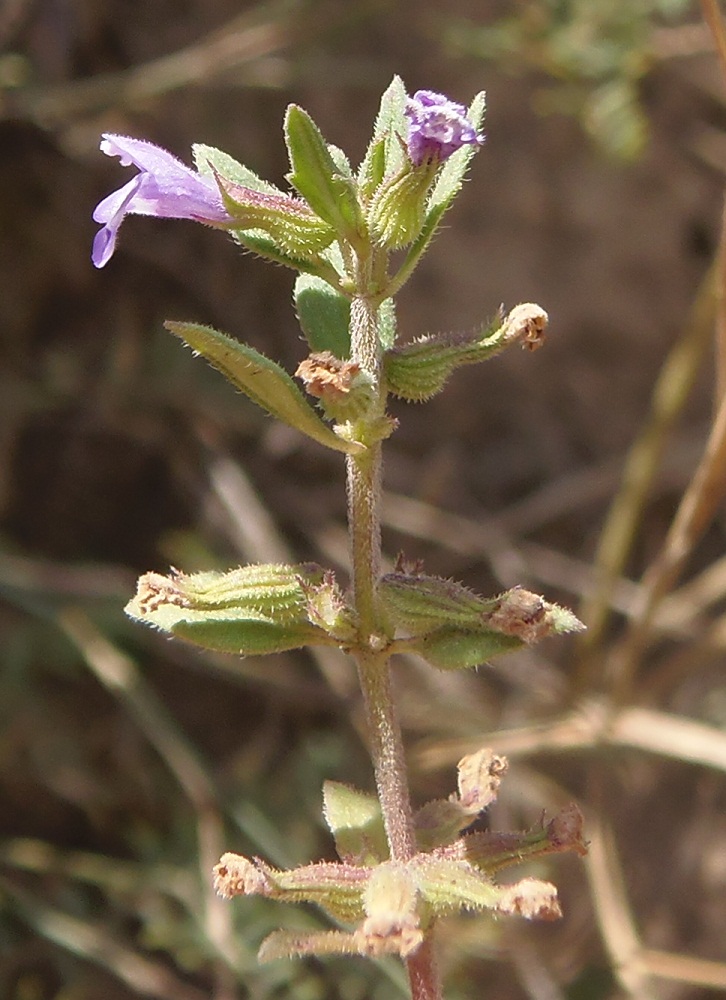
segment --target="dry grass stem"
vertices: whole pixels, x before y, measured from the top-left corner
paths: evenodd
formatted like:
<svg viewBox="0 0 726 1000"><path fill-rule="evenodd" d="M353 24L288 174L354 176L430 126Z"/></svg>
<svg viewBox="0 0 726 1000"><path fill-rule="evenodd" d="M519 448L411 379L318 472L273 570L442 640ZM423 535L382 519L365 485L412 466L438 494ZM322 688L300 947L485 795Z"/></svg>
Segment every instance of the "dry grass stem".
<svg viewBox="0 0 726 1000"><path fill-rule="evenodd" d="M629 904L626 882L620 863L614 837L603 817L588 811L587 822L589 852L585 862L590 884L591 894L595 913L614 974L625 991L635 1000L657 1000L657 994L642 955L642 946L634 917Z"/></svg>
<svg viewBox="0 0 726 1000"><path fill-rule="evenodd" d="M574 712L551 722L516 729L495 731L486 736L497 751L513 759L538 755L589 751L595 753L607 747L629 748L726 772L726 733L702 723L650 709L631 707L611 711L605 702L594 700L584 704ZM423 742L416 750L417 764L426 771L451 766L462 756L473 751L481 742L481 734L430 744Z"/></svg>
<svg viewBox="0 0 726 1000"><path fill-rule="evenodd" d="M580 616L589 628L580 641L581 651L578 686L581 691L586 690L592 680L593 662L589 654L600 646L612 607L612 592L625 567L641 522L644 508L673 426L685 403L711 340L714 309L713 274L712 268L700 286L690 319L682 335L666 359L653 392L650 413L628 454L623 472L622 484L611 506L602 531L595 561L596 585L580 609Z"/></svg>
<svg viewBox="0 0 726 1000"><path fill-rule="evenodd" d="M617 699L621 702L628 697L641 655L647 643L655 613L661 600L677 580L693 548L708 527L726 491L726 396L722 401L701 462L680 504L659 555L649 568L643 578L643 602L629 632L613 657L614 687Z"/></svg>

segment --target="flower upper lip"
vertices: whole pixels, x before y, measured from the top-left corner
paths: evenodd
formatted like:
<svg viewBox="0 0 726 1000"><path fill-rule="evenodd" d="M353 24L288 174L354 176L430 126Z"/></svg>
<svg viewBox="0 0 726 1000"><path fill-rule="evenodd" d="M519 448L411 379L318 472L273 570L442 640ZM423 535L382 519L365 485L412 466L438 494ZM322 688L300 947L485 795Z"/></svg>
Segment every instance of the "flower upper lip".
<svg viewBox="0 0 726 1000"><path fill-rule="evenodd" d="M210 224L228 224L233 220L225 208L218 187L213 178L204 176L187 166L166 150L146 141L113 134L103 134L100 150L110 156L118 156L123 166L136 166L140 172L123 186L99 202L93 213L93 219L103 225L94 239L92 257L93 264L99 268L106 264L114 252L118 230L127 214L145 215L168 218L189 219Z"/></svg>

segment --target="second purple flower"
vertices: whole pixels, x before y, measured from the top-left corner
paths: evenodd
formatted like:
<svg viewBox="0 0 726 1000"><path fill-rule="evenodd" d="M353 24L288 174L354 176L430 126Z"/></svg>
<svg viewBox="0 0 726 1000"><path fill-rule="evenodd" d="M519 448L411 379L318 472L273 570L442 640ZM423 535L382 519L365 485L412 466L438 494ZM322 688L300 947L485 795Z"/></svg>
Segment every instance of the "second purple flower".
<svg viewBox="0 0 726 1000"><path fill-rule="evenodd" d="M405 113L409 123L408 152L415 167L421 166L425 161L443 162L464 145L481 145L483 141L467 117L465 106L452 101L444 95L429 90L419 90L406 102Z"/></svg>

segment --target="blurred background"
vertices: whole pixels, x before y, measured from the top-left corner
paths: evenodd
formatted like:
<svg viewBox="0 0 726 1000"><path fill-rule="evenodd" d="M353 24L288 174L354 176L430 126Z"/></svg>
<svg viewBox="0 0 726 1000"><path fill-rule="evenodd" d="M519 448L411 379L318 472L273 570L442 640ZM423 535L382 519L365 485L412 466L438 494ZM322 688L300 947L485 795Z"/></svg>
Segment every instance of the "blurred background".
<svg viewBox="0 0 726 1000"><path fill-rule="evenodd" d="M647 622L641 607L675 512L700 463L715 408L714 283L726 158L726 87L699 6L678 0L515 0L492 2L281 0L4 0L0 14L0 996L14 1000L238 1000L273 997L312 1000L405 997L398 964L342 959L256 964L258 944L275 928L321 926L319 914L252 899L225 903L212 896L210 869L224 849L289 866L334 854L321 814L321 784L328 777L372 788L353 671L342 656L298 654L237 661L204 653L130 623L122 611L140 572L229 567L246 561L315 560L344 573L347 561L341 457L274 423L161 329L164 318L207 322L254 345L292 370L305 354L291 304L293 274L246 256L221 234L183 222L127 220L114 260L100 273L90 266L93 206L132 175L97 149L101 131L147 137L189 162L192 141L218 146L278 185L287 169L281 125L287 103L300 103L355 163L364 153L381 93L397 72L410 90L435 88L464 103L488 90L487 140L445 228L399 300L401 336L474 328L503 305L537 301L550 312L550 337L537 354L516 351L456 375L446 392L425 406L394 406L402 425L388 445L384 545L488 594L519 583L578 609L591 627L586 640L557 640L462 675L442 675L417 662L400 662L396 672L416 803L452 792L457 758L485 744L509 756L511 770L489 820L493 829L527 829L575 798L585 810L591 854L529 869L559 884L566 916L555 926L460 918L440 929L447 998L586 1000L623 996L688 1000L726 994L726 731L723 475L714 475L711 516L688 536L689 565Z"/></svg>

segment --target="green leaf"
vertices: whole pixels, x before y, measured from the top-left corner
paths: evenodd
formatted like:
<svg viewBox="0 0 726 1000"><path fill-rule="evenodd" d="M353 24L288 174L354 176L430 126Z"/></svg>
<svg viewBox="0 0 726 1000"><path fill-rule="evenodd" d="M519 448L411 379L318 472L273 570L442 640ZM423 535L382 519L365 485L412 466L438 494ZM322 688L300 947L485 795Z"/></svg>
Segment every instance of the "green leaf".
<svg viewBox="0 0 726 1000"><path fill-rule="evenodd" d="M350 357L350 300L333 289L328 282L312 275L299 275L295 283L294 298L298 319L312 352L330 351L335 357L344 360Z"/></svg>
<svg viewBox="0 0 726 1000"><path fill-rule="evenodd" d="M272 195L283 195L283 192L272 184L262 179L250 169L241 164L228 154L213 147L202 144L194 144L192 147L194 162L200 174L214 178L215 172L224 178L250 189Z"/></svg>
<svg viewBox="0 0 726 1000"><path fill-rule="evenodd" d="M387 138L396 132L403 134L407 131L407 124L405 116L405 108L408 95L403 80L398 75L394 75L391 82L382 96L379 109L374 126L373 143L382 138Z"/></svg>
<svg viewBox="0 0 726 1000"><path fill-rule="evenodd" d="M327 144L328 151L339 173L350 180L354 179L352 168L349 160L345 152L338 147L332 144Z"/></svg>
<svg viewBox="0 0 726 1000"><path fill-rule="evenodd" d="M580 631L585 627L570 610L546 601L538 595L517 586L490 601L482 602L486 607L481 616L481 625L477 628L467 626L456 628L442 627L417 639L408 647L422 656L432 665L441 669L459 669L476 666L497 655L538 642L552 635Z"/></svg>
<svg viewBox="0 0 726 1000"><path fill-rule="evenodd" d="M337 852L341 860L366 865L378 864L388 858L387 842L379 803L376 797L339 782L326 781L323 787L325 820L334 838Z"/></svg>
<svg viewBox="0 0 726 1000"><path fill-rule="evenodd" d="M311 625L278 625L274 623L255 620L224 619L223 615L206 612L188 613L184 616L179 616L173 623L160 627L177 637L209 650L246 656L273 654L299 648L308 645L330 644L325 633Z"/></svg>
<svg viewBox="0 0 726 1000"><path fill-rule="evenodd" d="M480 630L472 631L457 629L441 629L416 640L409 648L421 656L434 667L443 670L463 669L478 666L495 656L521 648L524 644L522 640L493 631Z"/></svg>
<svg viewBox="0 0 726 1000"><path fill-rule="evenodd" d="M371 145L361 166L359 173L359 188L364 199L370 199L382 182L385 176L386 166L386 139L381 139Z"/></svg>
<svg viewBox="0 0 726 1000"><path fill-rule="evenodd" d="M400 139L406 136L408 128L404 112L407 96L405 85L400 77L394 76L393 80L382 96L379 111L375 123L373 136L359 171L360 184L367 196L379 185L385 176L397 173L403 165L405 158Z"/></svg>
<svg viewBox="0 0 726 1000"><path fill-rule="evenodd" d="M433 188L429 203L429 212L438 213L438 219L451 204L455 196L460 190L470 162L479 148L477 145L468 144L463 146L452 155L445 163ZM485 92L480 92L474 99L467 112L467 117L479 132L483 122L486 104Z"/></svg>
<svg viewBox="0 0 726 1000"><path fill-rule="evenodd" d="M312 119L302 108L292 104L287 109L285 120L285 135L292 169L288 179L313 210L340 233L350 238L361 231L363 223L352 178L340 170L317 126Z"/></svg>
<svg viewBox="0 0 726 1000"><path fill-rule="evenodd" d="M336 435L315 413L291 378L281 367L252 348L209 327L190 323L167 321L165 327L202 355L234 385L270 414L331 449L348 453L359 453L364 447L356 442L346 441Z"/></svg>

